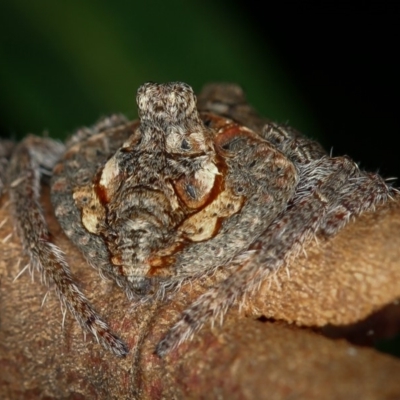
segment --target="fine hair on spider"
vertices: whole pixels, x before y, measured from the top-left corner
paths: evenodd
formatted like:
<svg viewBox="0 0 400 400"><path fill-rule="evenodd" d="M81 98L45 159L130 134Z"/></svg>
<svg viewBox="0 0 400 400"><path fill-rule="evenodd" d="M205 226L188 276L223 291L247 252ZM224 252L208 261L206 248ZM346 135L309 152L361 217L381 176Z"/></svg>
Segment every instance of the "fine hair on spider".
<svg viewBox="0 0 400 400"><path fill-rule="evenodd" d="M247 102L240 87L232 84L212 84L205 87L197 100L190 85L179 82L165 84L147 83L138 88L137 99L139 121L129 121L122 115L111 115L92 126L79 129L65 144L31 135L18 144L0 142L0 191L8 187L14 221L31 269L39 271L44 285L54 287L63 308L71 312L84 331L92 333L98 342L117 356L125 356L129 349L93 307L80 289L61 250L54 244L39 202L41 176L51 170L51 197L54 213L66 235L82 253L90 265L98 270L101 276L116 282L133 303L159 297L183 284L224 269L226 274L187 308L158 345L156 353L163 356L191 337L205 324L220 321L233 305L242 306L245 298L259 288L266 278L295 258L317 236L331 237L341 230L351 219L394 196L398 192L377 174L363 172L348 156L332 157L321 146L290 127L261 118Z"/></svg>

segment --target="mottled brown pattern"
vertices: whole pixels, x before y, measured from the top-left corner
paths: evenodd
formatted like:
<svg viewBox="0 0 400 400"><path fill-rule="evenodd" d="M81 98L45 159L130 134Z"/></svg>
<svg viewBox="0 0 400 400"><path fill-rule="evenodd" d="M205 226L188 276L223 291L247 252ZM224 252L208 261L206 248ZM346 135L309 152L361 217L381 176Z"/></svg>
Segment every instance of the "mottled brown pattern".
<svg viewBox="0 0 400 400"><path fill-rule="evenodd" d="M331 237L343 228L350 219L386 201L397 192L388 186L379 175L362 172L349 157L329 157L318 144L302 136L291 128L262 120L246 102L239 87L232 85L210 85L200 96L201 113L196 106L196 99L190 87L182 83L156 84L148 83L139 88L137 99L140 121L132 123L117 115L104 119L92 127L79 130L64 147L59 143L30 136L17 146L10 161L7 176L16 224L25 250L31 260L31 267L39 270L46 285L54 284L61 303L69 309L83 328L94 334L103 345L119 356L127 355L128 347L112 331L78 288L60 250L53 244L38 202L41 172L52 170L52 200L55 214L66 234L82 252L90 265L122 287L130 300L137 302L164 297L167 291L179 288L181 284L223 270L220 280L188 307L157 347L158 354L162 356L190 337L206 323L221 320L232 305L241 304L246 296L255 292L269 275L288 263L317 235Z"/></svg>

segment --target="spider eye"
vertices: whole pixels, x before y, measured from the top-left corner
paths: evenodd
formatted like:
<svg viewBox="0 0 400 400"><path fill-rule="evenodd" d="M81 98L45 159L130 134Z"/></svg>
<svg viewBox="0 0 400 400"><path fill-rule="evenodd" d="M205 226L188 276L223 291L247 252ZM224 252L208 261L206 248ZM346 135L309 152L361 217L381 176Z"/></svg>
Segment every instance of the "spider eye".
<svg viewBox="0 0 400 400"><path fill-rule="evenodd" d="M181 143L181 149L186 150L190 150L191 148L191 146L190 146L188 141L185 139L183 139Z"/></svg>
<svg viewBox="0 0 400 400"><path fill-rule="evenodd" d="M245 141L243 138L239 137L235 137L222 144L221 148L226 151L230 151L234 152L238 151L243 147L245 146Z"/></svg>
<svg viewBox="0 0 400 400"><path fill-rule="evenodd" d="M193 186L189 184L186 185L186 190L188 194L192 199L196 199L197 198L196 194L196 190L195 190L194 186Z"/></svg>
<svg viewBox="0 0 400 400"><path fill-rule="evenodd" d="M212 123L212 120L210 119L208 119L204 121L203 122L206 127L211 127Z"/></svg>

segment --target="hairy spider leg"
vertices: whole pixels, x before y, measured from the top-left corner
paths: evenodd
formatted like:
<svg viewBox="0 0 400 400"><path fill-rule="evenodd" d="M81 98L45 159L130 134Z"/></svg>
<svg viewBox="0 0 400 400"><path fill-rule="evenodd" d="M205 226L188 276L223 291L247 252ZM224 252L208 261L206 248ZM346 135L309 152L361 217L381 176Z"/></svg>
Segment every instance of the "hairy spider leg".
<svg viewBox="0 0 400 400"><path fill-rule="evenodd" d="M54 285L57 294L62 304L68 308L83 329L92 333L101 344L118 356L124 356L129 352L126 344L113 333L108 325L96 311L78 287L73 277L61 250L53 243L39 202L41 170L50 170L64 151L64 145L49 139L28 136L17 147L11 159L8 171L10 182L9 187L12 207L19 235L25 253L29 256L32 265L41 275L43 283L47 286Z"/></svg>

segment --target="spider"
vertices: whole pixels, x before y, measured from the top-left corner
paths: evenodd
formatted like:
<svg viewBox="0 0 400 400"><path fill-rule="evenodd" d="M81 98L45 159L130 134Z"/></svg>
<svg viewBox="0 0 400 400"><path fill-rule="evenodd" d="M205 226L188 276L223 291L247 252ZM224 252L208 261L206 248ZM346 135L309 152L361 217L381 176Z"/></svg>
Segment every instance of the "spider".
<svg viewBox="0 0 400 400"><path fill-rule="evenodd" d="M260 118L247 102L241 88L232 84L211 84L200 94L198 103L191 87L184 83L175 82L166 84L146 83L137 90L139 121L131 122L119 114L104 118L92 127L79 129L64 145L48 138L29 136L13 148L4 142L0 148L1 188L8 187L17 231L32 268L40 272L45 285L53 285L62 304L69 309L83 329L92 333L103 346L118 356L126 356L128 347L109 327L80 290L60 249L54 245L39 203L41 175L51 175L51 195L54 212L67 236L81 251L90 265L98 270L101 276L116 282L132 302L162 298L166 291L175 290L183 283L223 269L228 274L189 306L158 345L156 351L161 357L189 338L205 324L223 317L230 307L241 302L246 295L255 291L268 276L294 257L317 235L329 237L337 233L352 218L388 200L396 192L379 175L361 171L349 157L330 157L319 144L303 136L292 128Z"/></svg>

